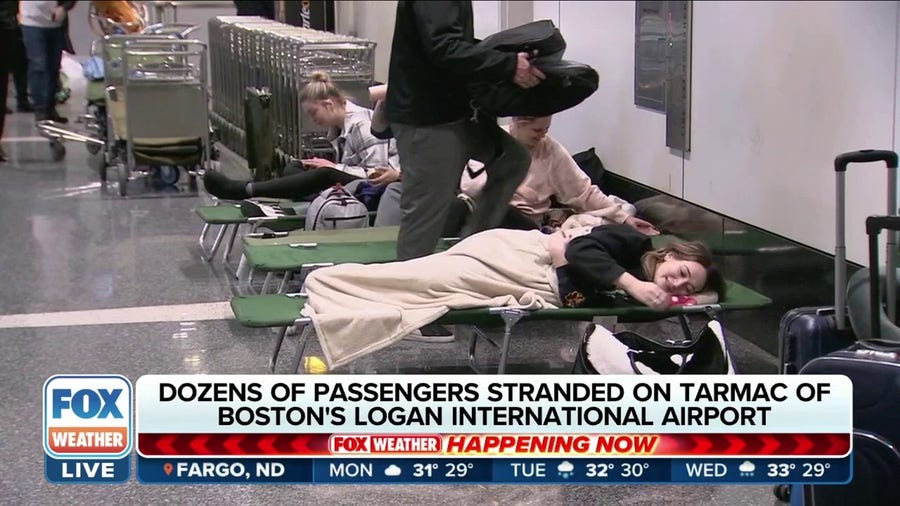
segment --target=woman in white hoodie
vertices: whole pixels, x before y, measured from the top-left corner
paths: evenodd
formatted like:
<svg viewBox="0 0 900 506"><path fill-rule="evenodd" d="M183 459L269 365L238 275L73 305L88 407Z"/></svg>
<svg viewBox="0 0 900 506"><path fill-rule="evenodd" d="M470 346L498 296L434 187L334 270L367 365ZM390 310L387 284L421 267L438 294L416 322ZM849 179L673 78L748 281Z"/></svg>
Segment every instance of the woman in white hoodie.
<svg viewBox="0 0 900 506"><path fill-rule="evenodd" d="M20 23L28 61L28 80L37 121L48 120L67 122L66 118L61 117L56 111L55 104L59 82L62 53L66 46L66 30L65 25L68 14L76 2L72 1L41 0L20 1Z"/></svg>

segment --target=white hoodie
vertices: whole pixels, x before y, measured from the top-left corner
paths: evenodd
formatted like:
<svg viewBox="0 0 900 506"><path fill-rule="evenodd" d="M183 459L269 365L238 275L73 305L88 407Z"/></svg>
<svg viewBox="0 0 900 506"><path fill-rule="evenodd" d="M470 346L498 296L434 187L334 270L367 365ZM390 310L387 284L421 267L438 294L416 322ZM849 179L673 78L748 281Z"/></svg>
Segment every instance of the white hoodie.
<svg viewBox="0 0 900 506"><path fill-rule="evenodd" d="M62 26L62 20L56 21L53 20L53 13L59 3L55 0L29 0L19 2L20 20L20 24L24 26L44 28L57 28Z"/></svg>

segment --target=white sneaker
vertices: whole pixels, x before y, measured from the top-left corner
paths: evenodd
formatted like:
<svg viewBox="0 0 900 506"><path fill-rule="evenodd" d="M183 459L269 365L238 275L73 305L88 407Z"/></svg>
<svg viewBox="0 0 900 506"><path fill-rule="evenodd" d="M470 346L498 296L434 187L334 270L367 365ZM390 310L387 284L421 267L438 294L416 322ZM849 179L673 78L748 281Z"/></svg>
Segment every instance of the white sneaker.
<svg viewBox="0 0 900 506"><path fill-rule="evenodd" d="M449 343L455 341L455 334L447 328L439 325L429 324L404 336L404 340L419 342L434 343Z"/></svg>

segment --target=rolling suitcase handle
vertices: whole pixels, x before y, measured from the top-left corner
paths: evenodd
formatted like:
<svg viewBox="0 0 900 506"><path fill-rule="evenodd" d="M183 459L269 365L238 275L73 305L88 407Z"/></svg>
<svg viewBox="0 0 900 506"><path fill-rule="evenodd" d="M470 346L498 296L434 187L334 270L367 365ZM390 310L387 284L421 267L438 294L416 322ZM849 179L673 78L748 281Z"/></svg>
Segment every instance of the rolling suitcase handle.
<svg viewBox="0 0 900 506"><path fill-rule="evenodd" d="M868 149L840 154L835 159L834 165L836 176L836 231L835 254L835 315L837 328L842 330L846 328L846 255L845 222L845 173L848 165L852 163L866 163L878 161L884 161L888 169L888 194L887 215L897 214L897 178L898 154L892 151ZM887 288L888 292L888 317L895 322L896 292L896 281L894 277L889 276ZM887 248L889 252L896 251L897 240L895 231L889 232ZM895 263L895 253L888 253L888 269L892 273Z"/></svg>
<svg viewBox="0 0 900 506"><path fill-rule="evenodd" d="M882 230L896 231L900 229L900 216L869 216L866 221L866 232L868 237L869 251L869 265L870 303L871 335L874 340L881 340L881 311L880 288L879 284L880 278L878 271L879 262L878 245L878 236ZM890 266L885 274L890 288L892 279L896 284L896 273Z"/></svg>

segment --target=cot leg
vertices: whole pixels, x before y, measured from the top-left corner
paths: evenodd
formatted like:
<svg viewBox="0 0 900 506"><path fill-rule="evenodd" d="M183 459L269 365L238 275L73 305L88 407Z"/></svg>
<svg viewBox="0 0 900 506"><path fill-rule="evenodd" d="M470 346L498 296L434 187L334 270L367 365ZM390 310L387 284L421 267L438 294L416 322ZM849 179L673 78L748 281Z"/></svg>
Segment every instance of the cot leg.
<svg viewBox="0 0 900 506"><path fill-rule="evenodd" d="M227 228L227 225L222 225L219 230L213 243L208 252L208 256L204 259L207 261L211 261L218 250L223 238Z"/></svg>
<svg viewBox="0 0 900 506"><path fill-rule="evenodd" d="M206 236L210 228L210 223L204 223L203 227L200 233L198 240L198 245L203 255L204 259L208 258L205 248L205 244Z"/></svg>
<svg viewBox="0 0 900 506"><path fill-rule="evenodd" d="M298 350L293 364L292 369L296 374L300 374L305 348L308 340L308 336L311 325L310 323L297 323L296 326L302 326L302 329L299 335L298 344Z"/></svg>
<svg viewBox="0 0 900 506"><path fill-rule="evenodd" d="M476 326L472 325L473 326L466 326L470 332L469 337L469 344L468 359L470 366L477 374L483 372L476 366L476 358L475 356L478 340L480 338L485 340L492 344L496 344L480 330Z"/></svg>
<svg viewBox="0 0 900 506"><path fill-rule="evenodd" d="M284 338L288 328L288 326L282 326L279 330L279 332L275 340L274 347L272 351L272 355L270 358L268 366L270 373L274 373L277 361L278 356L283 343Z"/></svg>
<svg viewBox="0 0 900 506"><path fill-rule="evenodd" d="M207 262L212 261L221 241L225 231L225 225L221 226L211 246L207 249L205 245L206 240L206 236L211 228L211 224L205 223L201 233L198 242L201 252L202 259Z"/></svg>
<svg viewBox="0 0 900 506"><path fill-rule="evenodd" d="M249 268L247 273L247 281L249 289L251 293L256 293L253 287L253 285L255 277L255 271L251 268Z"/></svg>
<svg viewBox="0 0 900 506"><path fill-rule="evenodd" d="M501 347L501 354L498 366L497 374L504 374L506 369L509 351L510 340L512 328L518 323L525 314L524 311L512 309L507 311L502 312L501 316L504 321L504 332L503 341Z"/></svg>
<svg viewBox="0 0 900 506"><path fill-rule="evenodd" d="M237 269L234 270L234 279L238 280L238 283L245 276L247 276L248 284L250 281L250 273L248 268L247 270L247 257L241 252L241 258L238 262Z"/></svg>
<svg viewBox="0 0 900 506"><path fill-rule="evenodd" d="M222 258L225 265L228 266L229 259L238 231L240 227L240 224L229 225L232 227L230 236L228 240L225 244Z"/></svg>
<svg viewBox="0 0 900 506"><path fill-rule="evenodd" d="M286 292L289 283L293 275L294 271L293 270L289 270L284 273L282 282L280 285L277 293L281 294Z"/></svg>
<svg viewBox="0 0 900 506"><path fill-rule="evenodd" d="M274 274L270 271L271 272L267 272L266 276L260 291L259 294L264 294L268 292L268 287Z"/></svg>

